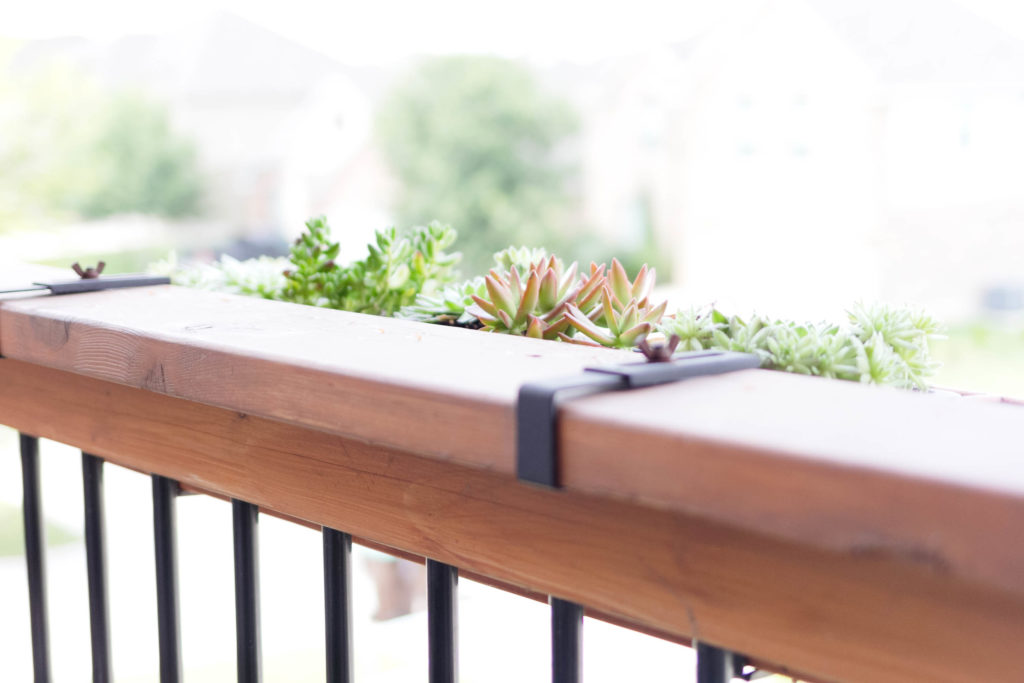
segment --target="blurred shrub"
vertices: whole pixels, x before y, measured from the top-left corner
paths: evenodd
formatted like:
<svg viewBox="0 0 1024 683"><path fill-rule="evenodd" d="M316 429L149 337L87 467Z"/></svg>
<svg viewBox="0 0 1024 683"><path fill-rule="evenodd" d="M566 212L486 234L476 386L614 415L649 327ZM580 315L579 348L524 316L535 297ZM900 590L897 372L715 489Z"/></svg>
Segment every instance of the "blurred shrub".
<svg viewBox="0 0 1024 683"><path fill-rule="evenodd" d="M395 208L397 224L420 224L436 218L453 225L463 238L464 261L470 273L489 267L492 253L512 243L555 245L560 231L572 221L574 204L568 186L573 168L561 158L578 127L578 118L567 100L545 90L526 67L495 57L460 56L427 59L391 92L378 113L377 135L387 160L401 184Z"/></svg>
<svg viewBox="0 0 1024 683"><path fill-rule="evenodd" d="M173 131L165 106L130 91L104 91L77 72L64 68L52 68L29 79L0 83L0 117L5 133L0 142L0 222L30 227L55 216L75 215L92 218L121 213L136 212L178 217L197 213L201 207L202 185L194 144Z"/></svg>

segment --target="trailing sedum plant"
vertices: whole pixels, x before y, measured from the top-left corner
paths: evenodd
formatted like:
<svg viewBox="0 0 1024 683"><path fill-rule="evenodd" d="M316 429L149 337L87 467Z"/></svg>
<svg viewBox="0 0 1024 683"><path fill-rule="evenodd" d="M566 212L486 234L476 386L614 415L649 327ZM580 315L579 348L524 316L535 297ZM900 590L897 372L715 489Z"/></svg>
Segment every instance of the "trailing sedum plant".
<svg viewBox="0 0 1024 683"><path fill-rule="evenodd" d="M737 316L727 317L714 308L681 310L658 327L665 336L679 336L679 351L698 351L704 349L732 350L754 353L760 357L762 367L796 373L907 388L928 389L926 378L934 373L938 365L930 360L929 342L939 337L939 324L921 311L882 305L868 307L858 304L849 311L847 326L824 323L798 323L754 316L748 322Z"/></svg>

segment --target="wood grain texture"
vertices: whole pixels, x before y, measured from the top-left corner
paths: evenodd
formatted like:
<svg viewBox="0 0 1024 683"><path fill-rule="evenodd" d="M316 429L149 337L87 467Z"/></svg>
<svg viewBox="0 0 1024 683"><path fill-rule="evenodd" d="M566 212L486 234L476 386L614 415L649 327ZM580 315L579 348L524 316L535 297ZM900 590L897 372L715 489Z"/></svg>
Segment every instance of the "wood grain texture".
<svg viewBox="0 0 1024 683"><path fill-rule="evenodd" d="M584 398L565 406L562 420L563 472L574 489L701 515L729 524L823 548L862 555L898 555L931 569L987 584L1024 596L1024 412L1017 406L981 403L777 373L755 372L694 380L645 390Z"/></svg>
<svg viewBox="0 0 1024 683"><path fill-rule="evenodd" d="M898 556L925 568L1024 596L1024 452L1020 447L1024 416L1018 408L761 371L748 371L632 392L587 398L567 403L561 414L561 455L566 489L690 514L811 547L866 556ZM506 473L514 472L513 406L518 386L529 379L577 374L584 366L633 359L634 355L170 287L159 287L0 303L0 353L13 358L332 433L396 449Z"/></svg>
<svg viewBox="0 0 1024 683"><path fill-rule="evenodd" d="M537 592L552 593L680 637L697 636L825 681L962 681L1023 679L1024 667L1016 648L1024 628L1024 604L1019 595L969 582L899 554L832 552L712 522L700 517L607 497L535 489L497 472L443 462L326 433L11 360L0 360L0 414L2 421L24 431L84 448L114 462L176 478L191 486L250 501L281 514L342 529L382 544L433 558Z"/></svg>
<svg viewBox="0 0 1024 683"><path fill-rule="evenodd" d="M519 384L534 378L576 374L586 366L634 359L634 354L546 342L167 286L0 303L0 355L223 407L325 429L376 443L513 472L513 404Z"/></svg>

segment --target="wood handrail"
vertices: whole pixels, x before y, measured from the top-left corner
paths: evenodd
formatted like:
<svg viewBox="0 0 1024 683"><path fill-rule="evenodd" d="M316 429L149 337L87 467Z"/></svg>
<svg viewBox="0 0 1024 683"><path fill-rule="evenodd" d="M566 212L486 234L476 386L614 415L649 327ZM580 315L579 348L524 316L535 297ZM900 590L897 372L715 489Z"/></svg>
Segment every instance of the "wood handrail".
<svg viewBox="0 0 1024 683"><path fill-rule="evenodd" d="M1022 409L755 370L571 402L562 411L560 434L565 491L541 491L514 481L513 408L517 387L527 380L578 373L584 366L617 362L631 355L169 287L0 302L0 423L82 447L112 460L317 524L333 525L382 544L446 561L531 591L559 594L633 623L681 638L699 637L824 680L967 680L1024 673L1012 652L1024 620L1024 473L1020 445Z"/></svg>

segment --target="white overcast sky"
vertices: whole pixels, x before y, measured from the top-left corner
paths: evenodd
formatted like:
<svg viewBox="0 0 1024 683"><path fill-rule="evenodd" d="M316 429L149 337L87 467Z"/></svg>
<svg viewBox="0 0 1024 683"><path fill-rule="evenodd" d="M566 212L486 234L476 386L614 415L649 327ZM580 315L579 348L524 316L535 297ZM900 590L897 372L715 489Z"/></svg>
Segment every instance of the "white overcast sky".
<svg viewBox="0 0 1024 683"><path fill-rule="evenodd" d="M683 39L700 30L738 0L518 0L499 2L480 0L334 0L167 0L158 3L141 0L1 0L0 5L0 37L35 38L74 35L106 40L127 34L163 32L200 19L216 9L233 12L345 62L366 64L391 62L413 54L453 52L489 52L544 61L563 59L585 61ZM1024 39L1024 2L1020 0L965 0L961 3Z"/></svg>

